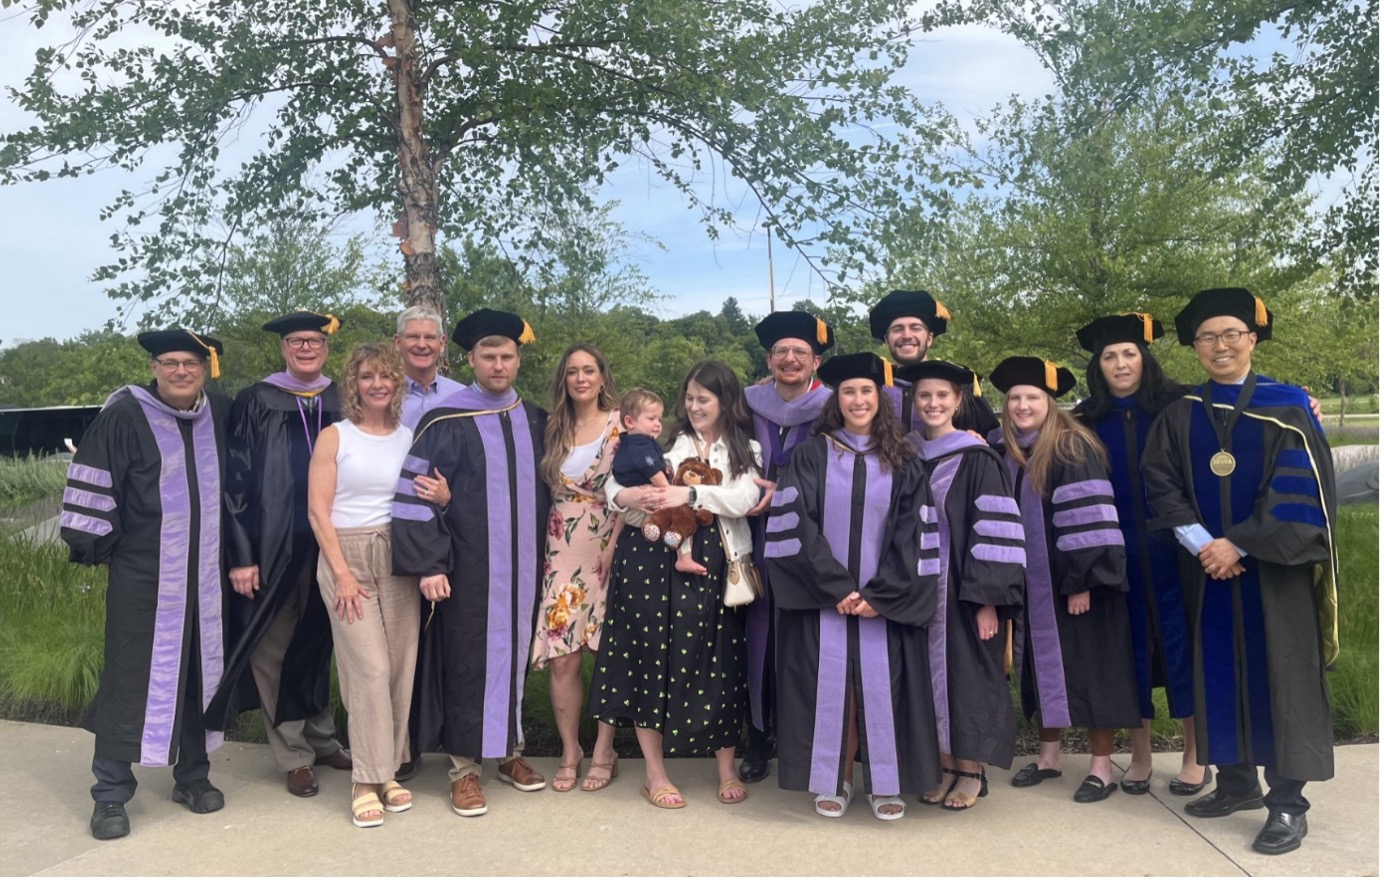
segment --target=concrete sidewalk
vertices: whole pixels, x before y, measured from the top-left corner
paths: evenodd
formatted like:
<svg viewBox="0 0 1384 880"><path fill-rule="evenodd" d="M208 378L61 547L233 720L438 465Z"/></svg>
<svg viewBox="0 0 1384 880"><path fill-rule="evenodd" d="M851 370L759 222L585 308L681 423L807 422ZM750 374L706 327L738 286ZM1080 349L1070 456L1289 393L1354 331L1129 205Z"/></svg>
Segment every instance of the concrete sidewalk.
<svg viewBox="0 0 1384 880"><path fill-rule="evenodd" d="M360 831L349 823L349 774L320 767L321 795L304 801L288 795L265 746L231 743L212 755L212 780L227 794L225 810L200 816L170 801L171 770L136 768L142 788L129 806L133 834L121 840L100 843L89 836L91 735L82 730L0 721L0 746L10 773L0 793L0 873L11 875L782 875L1314 875L1374 875L1379 869L1378 745L1342 747L1336 750L1337 779L1308 786L1310 833L1300 851L1279 857L1260 856L1249 847L1266 814L1248 811L1217 820L1192 820L1181 811L1186 800L1166 794L1166 782L1177 769L1177 755L1156 755L1153 794L1136 798L1117 792L1103 804L1077 805L1070 796L1085 775L1086 757L1068 756L1063 777L1026 791L1011 788L1006 771L993 774L991 794L969 812L949 813L911 800L903 821L875 821L861 797L839 821L815 816L809 795L780 791L772 778L750 788L749 803L731 807L716 803L714 763L709 759L671 760L669 769L690 803L683 811L658 811L641 800L642 762L622 761L620 777L603 793L521 793L497 781L492 761L486 764L484 781L491 812L468 820L451 814L443 758L430 755L411 784L417 806L405 814L387 814L384 827ZM556 759L535 759L534 766L551 777Z"/></svg>

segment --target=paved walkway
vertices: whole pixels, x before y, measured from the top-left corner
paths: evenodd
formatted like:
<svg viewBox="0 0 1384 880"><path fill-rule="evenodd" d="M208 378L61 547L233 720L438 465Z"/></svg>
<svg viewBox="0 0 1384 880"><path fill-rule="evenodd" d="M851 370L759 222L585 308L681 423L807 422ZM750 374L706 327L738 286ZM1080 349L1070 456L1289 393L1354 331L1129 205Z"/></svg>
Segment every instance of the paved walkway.
<svg viewBox="0 0 1384 880"><path fill-rule="evenodd" d="M171 772L162 768L138 768L143 787L129 806L133 834L119 841L97 842L88 835L91 736L82 730L0 721L0 746L9 774L0 796L0 873L8 875L677 875L1140 875L1323 876L1379 873L1379 748L1375 745L1338 748L1336 780L1306 789L1314 803L1309 836L1300 851L1279 857L1259 856L1248 846L1265 817L1261 811L1212 820L1191 820L1180 809L1185 800L1166 794L1166 781L1176 769L1176 755L1157 755L1152 796L1132 797L1119 792L1100 805L1076 805L1070 795L1085 774L1086 758L1068 755L1062 778L1023 792L1010 787L1005 771L995 774L991 794L969 813L950 813L912 802L903 821L876 822L861 800L839 821L817 817L806 794L779 791L772 779L752 787L748 804L731 807L717 804L711 759L674 760L669 766L690 804L681 811L658 811L640 800L642 763L622 762L620 777L603 793L520 793L496 780L492 761L484 769L490 814L465 820L450 813L443 760L430 755L411 784L418 804L408 814L388 814L382 829L355 830L348 818L349 775L321 767L321 795L304 801L288 796L264 745L229 744L213 754L212 780L226 792L227 808L215 814L197 816L169 800ZM555 759L535 759L539 771L552 774Z"/></svg>

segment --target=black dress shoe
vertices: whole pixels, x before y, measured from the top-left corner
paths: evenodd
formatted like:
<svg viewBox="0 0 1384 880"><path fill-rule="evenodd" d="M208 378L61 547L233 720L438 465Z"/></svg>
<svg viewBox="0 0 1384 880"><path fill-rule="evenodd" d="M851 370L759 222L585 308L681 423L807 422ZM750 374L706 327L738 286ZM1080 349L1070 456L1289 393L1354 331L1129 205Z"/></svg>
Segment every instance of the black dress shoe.
<svg viewBox="0 0 1384 880"><path fill-rule="evenodd" d="M767 756L755 755L747 755L740 764L738 770L739 778L743 781L749 783L761 781L767 777L769 768L769 760Z"/></svg>
<svg viewBox="0 0 1384 880"><path fill-rule="evenodd" d="M1186 783L1174 777L1168 784L1169 793L1179 796L1191 796L1199 793L1211 782L1211 771L1208 766L1204 772L1203 778L1200 783Z"/></svg>
<svg viewBox="0 0 1384 880"><path fill-rule="evenodd" d="M1253 842L1252 847L1257 852L1273 855L1282 854L1298 849L1302 840L1307 834L1308 828L1305 814L1294 815L1279 811L1273 811Z"/></svg>
<svg viewBox="0 0 1384 880"><path fill-rule="evenodd" d="M206 779L198 779L185 786L176 784L172 793L172 800L177 803L186 804L193 813L202 814L211 813L221 810L225 805L224 794Z"/></svg>
<svg viewBox="0 0 1384 880"><path fill-rule="evenodd" d="M328 755L318 757L314 760L314 764L318 766L327 766L338 770L349 771L353 769L353 762L349 750L342 748Z"/></svg>
<svg viewBox="0 0 1384 880"><path fill-rule="evenodd" d="M1087 776L1073 795L1074 802L1083 803L1094 803L1108 798L1117 788L1115 783L1106 783L1093 774Z"/></svg>
<svg viewBox="0 0 1384 880"><path fill-rule="evenodd" d="M401 764L397 770L395 776L395 781L405 781L411 779L417 772L421 763L421 755L417 755L409 760Z"/></svg>
<svg viewBox="0 0 1384 880"><path fill-rule="evenodd" d="M1190 815L1201 818L1222 817L1237 811L1262 809L1264 805L1262 791L1256 786L1255 790L1242 795L1229 794L1218 788L1211 793L1185 805L1183 810Z"/></svg>
<svg viewBox="0 0 1384 880"><path fill-rule="evenodd" d="M129 819L123 803L112 801L101 801L95 803L90 823L91 834L97 840L108 840L120 838L128 835L130 831Z"/></svg>
<svg viewBox="0 0 1384 880"><path fill-rule="evenodd" d="M1147 795L1150 791L1150 779L1136 780L1122 779L1119 784L1121 790L1126 793L1132 795Z"/></svg>
<svg viewBox="0 0 1384 880"><path fill-rule="evenodd" d="M1030 763L1015 774L1011 780L1011 784L1016 787L1029 787L1037 785L1047 779L1061 777L1061 771L1050 769L1040 769L1036 763Z"/></svg>

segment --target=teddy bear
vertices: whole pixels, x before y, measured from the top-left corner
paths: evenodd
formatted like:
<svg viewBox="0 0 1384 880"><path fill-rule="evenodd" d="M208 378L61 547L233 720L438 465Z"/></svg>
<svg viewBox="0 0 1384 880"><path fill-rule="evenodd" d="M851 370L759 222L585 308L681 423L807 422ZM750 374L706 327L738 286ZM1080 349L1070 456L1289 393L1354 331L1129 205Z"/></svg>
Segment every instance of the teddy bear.
<svg viewBox="0 0 1384 880"><path fill-rule="evenodd" d="M650 515L643 528L643 535L650 541L661 540L670 547L676 549L685 538L693 534L698 526L709 526L713 520L711 512L704 509L693 509L689 504L676 507L661 509ZM671 485L686 486L721 485L722 472L698 458L687 458L679 465Z"/></svg>

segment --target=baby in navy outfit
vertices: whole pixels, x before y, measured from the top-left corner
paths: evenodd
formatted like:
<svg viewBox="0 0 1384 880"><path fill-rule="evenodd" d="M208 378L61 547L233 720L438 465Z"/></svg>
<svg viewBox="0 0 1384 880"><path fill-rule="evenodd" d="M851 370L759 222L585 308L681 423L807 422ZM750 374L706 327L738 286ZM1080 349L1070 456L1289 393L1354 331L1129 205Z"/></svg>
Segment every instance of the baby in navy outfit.
<svg viewBox="0 0 1384 880"><path fill-rule="evenodd" d="M624 429L612 465L612 477L623 487L650 485L664 488L670 485L662 449L657 442L663 428L662 422L664 406L658 395L645 389L636 388L629 391L621 398L620 409ZM706 575L707 569L692 558L690 535L678 548L678 557L675 567L678 571Z"/></svg>

